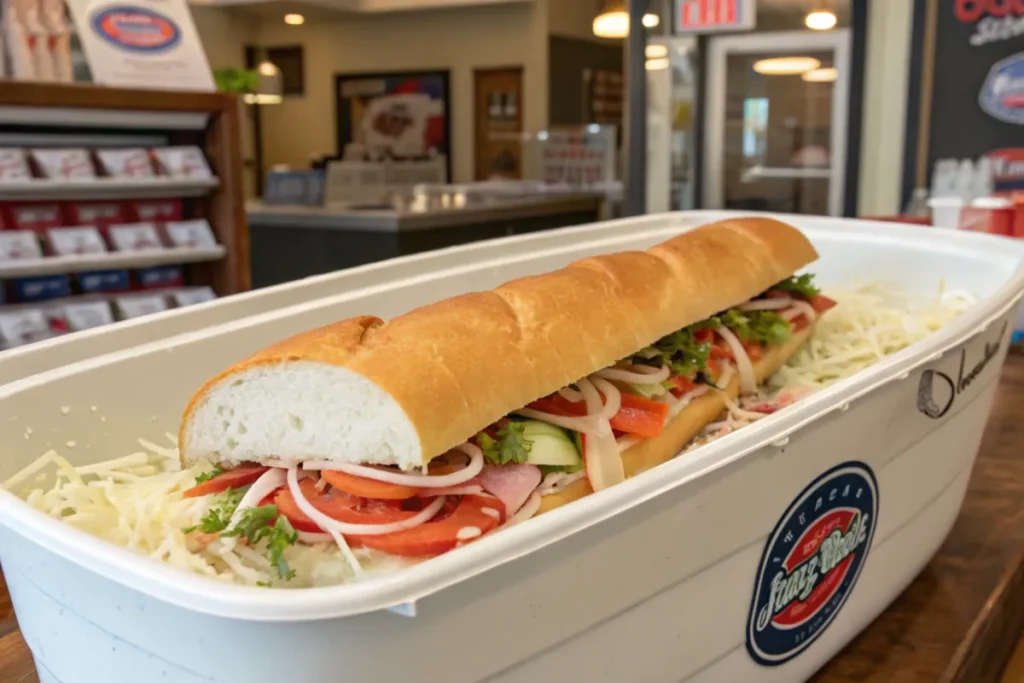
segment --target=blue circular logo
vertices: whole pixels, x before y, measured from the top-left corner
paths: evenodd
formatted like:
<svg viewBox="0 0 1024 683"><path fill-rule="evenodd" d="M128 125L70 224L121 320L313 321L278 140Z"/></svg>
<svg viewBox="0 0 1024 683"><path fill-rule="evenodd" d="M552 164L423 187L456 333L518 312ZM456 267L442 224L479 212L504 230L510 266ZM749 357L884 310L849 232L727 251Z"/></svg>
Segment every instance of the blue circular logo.
<svg viewBox="0 0 1024 683"><path fill-rule="evenodd" d="M96 34L111 45L131 52L156 53L170 49L180 42L181 32L176 23L169 18L150 9L128 5L119 5L102 9L93 14L90 24Z"/></svg>
<svg viewBox="0 0 1024 683"><path fill-rule="evenodd" d="M750 656L762 666L778 666L799 655L821 635L839 612L856 583L869 551L877 521L878 507L877 481L869 466L860 462L847 462L828 470L803 490L782 516L769 538L762 554L747 623L746 645Z"/></svg>

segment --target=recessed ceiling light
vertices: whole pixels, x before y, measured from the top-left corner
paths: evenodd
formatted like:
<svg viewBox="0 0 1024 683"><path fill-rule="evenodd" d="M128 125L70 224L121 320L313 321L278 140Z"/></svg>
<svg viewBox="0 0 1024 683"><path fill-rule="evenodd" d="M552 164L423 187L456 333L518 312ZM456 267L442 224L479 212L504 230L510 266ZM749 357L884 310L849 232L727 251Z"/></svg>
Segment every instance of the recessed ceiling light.
<svg viewBox="0 0 1024 683"><path fill-rule="evenodd" d="M809 82L833 82L837 80L838 76L838 70L833 67L826 67L824 68L819 68L808 71L802 74L802 80Z"/></svg>
<svg viewBox="0 0 1024 683"><path fill-rule="evenodd" d="M645 56L649 59L654 59L667 57L668 53L668 49L666 45L656 44L648 44L645 49Z"/></svg>
<svg viewBox="0 0 1024 683"><path fill-rule="evenodd" d="M813 30L823 31L833 29L837 24L837 17L833 12L826 10L817 10L809 13L805 19L805 25L809 28Z"/></svg>
<svg viewBox="0 0 1024 683"><path fill-rule="evenodd" d="M781 57L758 60L753 66L755 72L765 75L794 75L801 74L818 68L822 65L819 60L809 57Z"/></svg>
<svg viewBox="0 0 1024 683"><path fill-rule="evenodd" d="M289 25L301 25L306 21L303 15L295 13L291 13L284 16L284 22Z"/></svg>

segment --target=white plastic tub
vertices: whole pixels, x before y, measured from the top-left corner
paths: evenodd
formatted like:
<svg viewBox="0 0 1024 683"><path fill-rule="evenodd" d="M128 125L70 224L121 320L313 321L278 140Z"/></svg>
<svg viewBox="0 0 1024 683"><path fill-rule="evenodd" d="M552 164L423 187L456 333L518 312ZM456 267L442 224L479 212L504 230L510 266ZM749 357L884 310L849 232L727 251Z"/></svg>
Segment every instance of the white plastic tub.
<svg viewBox="0 0 1024 683"><path fill-rule="evenodd" d="M791 408L618 486L410 569L351 585L300 591L275 591L218 585L107 544L34 511L8 493L0 492L0 556L17 614L44 683L138 683L151 681L249 683L424 680L467 681L799 681L808 677L888 605L931 558L958 514L1009 340L1011 314L1024 286L1020 246L994 237L843 220L786 217L809 234L823 256L813 267L823 284L883 276L923 295L933 295L940 279L983 297L980 304L936 335ZM441 272L423 273L131 348L0 386L0 480L54 446L79 465L132 452L138 435L155 440L175 427L186 398L211 373L282 336L355 313L372 312L386 317L457 292L488 287L517 275L546 271L586 254L649 246L691 224L723 217L711 212L577 230L574 241L510 255L496 253ZM854 509L870 517L851 541L853 552L837 592L800 616L787 613L759 629L760 602L782 558L813 523L847 522ZM396 606L412 618L384 610Z"/></svg>

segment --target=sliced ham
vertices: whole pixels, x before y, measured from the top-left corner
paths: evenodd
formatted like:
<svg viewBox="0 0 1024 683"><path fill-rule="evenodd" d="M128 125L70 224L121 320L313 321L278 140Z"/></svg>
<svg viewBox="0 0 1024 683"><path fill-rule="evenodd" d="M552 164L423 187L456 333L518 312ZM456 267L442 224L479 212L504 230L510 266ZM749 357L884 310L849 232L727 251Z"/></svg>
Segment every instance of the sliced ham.
<svg viewBox="0 0 1024 683"><path fill-rule="evenodd" d="M480 475L481 482L484 490L492 494L504 503L507 513L507 517L511 517L518 511L541 482L542 474L537 466L530 464L509 464L500 466L485 466Z"/></svg>

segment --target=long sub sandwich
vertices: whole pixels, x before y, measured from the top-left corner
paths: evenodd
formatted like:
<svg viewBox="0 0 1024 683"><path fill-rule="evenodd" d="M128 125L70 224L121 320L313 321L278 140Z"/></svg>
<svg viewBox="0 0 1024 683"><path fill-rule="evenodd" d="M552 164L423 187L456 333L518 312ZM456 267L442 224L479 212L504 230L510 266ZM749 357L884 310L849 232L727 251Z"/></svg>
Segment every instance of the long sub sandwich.
<svg viewBox="0 0 1024 683"><path fill-rule="evenodd" d="M608 487L669 460L742 395L750 395L808 339L818 315L834 305L814 288L809 275L793 275L818 257L808 240L795 228L770 219L744 217L695 229L644 252L625 252L585 259L553 273L512 281L492 291L468 294L423 307L388 322L369 316L350 319L286 339L233 366L201 387L187 406L179 433L179 449L185 465L207 460L218 467L184 495L193 497L237 491L232 509L214 514L195 531L207 541L220 532L259 540L274 531L277 542L335 543L360 572L350 548L359 545L402 557L429 557Z"/></svg>

